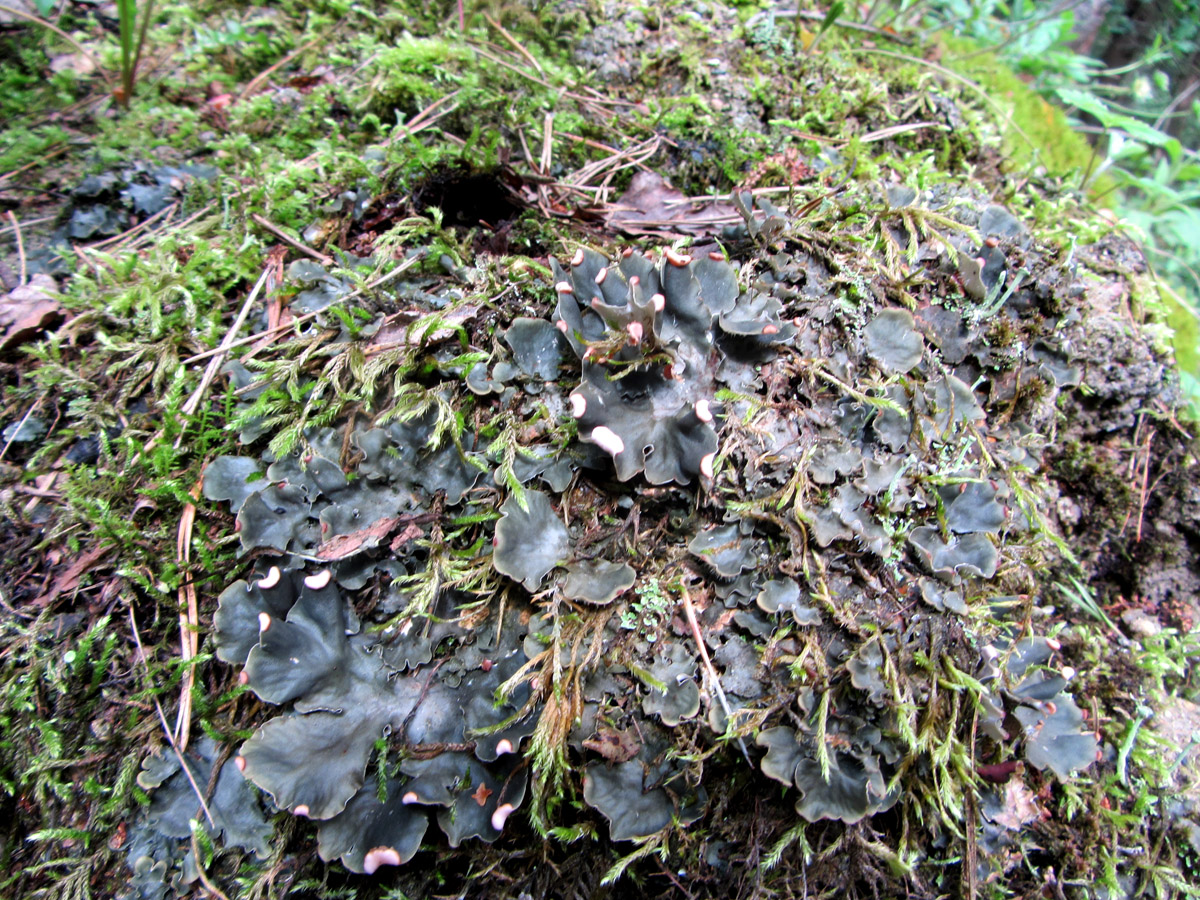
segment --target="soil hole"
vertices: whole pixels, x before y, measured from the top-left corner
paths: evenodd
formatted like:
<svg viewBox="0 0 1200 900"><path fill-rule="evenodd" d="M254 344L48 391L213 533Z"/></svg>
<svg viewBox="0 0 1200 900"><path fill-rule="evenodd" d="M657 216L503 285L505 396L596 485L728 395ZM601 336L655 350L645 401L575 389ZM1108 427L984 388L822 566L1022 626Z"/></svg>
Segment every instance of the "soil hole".
<svg viewBox="0 0 1200 900"><path fill-rule="evenodd" d="M412 206L417 213L422 214L430 207L438 207L443 211L445 224L469 227L483 224L496 230L502 222L515 218L524 208L514 188L499 170L490 172L474 172L463 169L451 169L434 173L414 187L411 197Z"/></svg>

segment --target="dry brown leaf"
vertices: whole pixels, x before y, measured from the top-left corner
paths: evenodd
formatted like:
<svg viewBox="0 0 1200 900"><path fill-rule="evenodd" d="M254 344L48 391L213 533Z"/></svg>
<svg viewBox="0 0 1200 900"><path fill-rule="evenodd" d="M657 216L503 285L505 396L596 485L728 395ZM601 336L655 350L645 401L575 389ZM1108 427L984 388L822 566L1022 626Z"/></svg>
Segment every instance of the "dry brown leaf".
<svg viewBox="0 0 1200 900"><path fill-rule="evenodd" d="M340 560L357 552L362 549L368 549L377 545L401 520L397 517L386 517L365 528L349 534L339 535L321 544L317 549L316 557L326 560Z"/></svg>
<svg viewBox="0 0 1200 900"><path fill-rule="evenodd" d="M0 297L0 350L8 350L32 339L41 331L62 317L61 305L50 295L57 292L57 285L52 277L42 274L35 274L27 284L20 286Z"/></svg>
<svg viewBox="0 0 1200 900"><path fill-rule="evenodd" d="M427 345L449 339L457 333L455 329L470 321L478 312L478 306L466 305L444 314L441 318L447 325L424 334L423 329L411 327L417 320L427 314L417 311L401 311L389 316L380 329L373 337L368 347L368 353L374 352L396 346L415 345L422 343Z"/></svg>
<svg viewBox="0 0 1200 900"><path fill-rule="evenodd" d="M86 77L95 73L96 69L94 58L80 53L69 53L57 55L51 58L49 62L50 69L57 73L73 70L78 77Z"/></svg>
<svg viewBox="0 0 1200 900"><path fill-rule="evenodd" d="M634 177L628 190L610 207L606 217L608 227L631 235L696 236L719 234L724 227L742 221L734 207L728 201L689 201L684 194L655 172L640 171Z"/></svg>
<svg viewBox="0 0 1200 900"><path fill-rule="evenodd" d="M996 823L1017 832L1023 827L1041 818L1042 812L1036 801L1036 796L1020 780L1012 779L1004 787L1004 809L995 819Z"/></svg>
<svg viewBox="0 0 1200 900"><path fill-rule="evenodd" d="M723 633L738 611L737 609L727 609L718 616L706 627L709 634L718 634Z"/></svg>
<svg viewBox="0 0 1200 900"><path fill-rule="evenodd" d="M394 552L398 552L402 547L410 541L422 536L424 532L421 527L414 523L409 523L392 541L389 548Z"/></svg>
<svg viewBox="0 0 1200 900"><path fill-rule="evenodd" d="M87 573L102 559L110 553L111 548L101 544L92 547L75 560L68 568L56 578L49 589L42 595L33 601L33 605L37 607L45 607L60 595L76 589L82 576Z"/></svg>
<svg viewBox="0 0 1200 900"><path fill-rule="evenodd" d="M626 762L636 756L640 749L641 744L636 734L630 730L621 730L613 728L601 727L598 731L596 737L587 739L583 742L583 746L598 753L608 761L616 763Z"/></svg>

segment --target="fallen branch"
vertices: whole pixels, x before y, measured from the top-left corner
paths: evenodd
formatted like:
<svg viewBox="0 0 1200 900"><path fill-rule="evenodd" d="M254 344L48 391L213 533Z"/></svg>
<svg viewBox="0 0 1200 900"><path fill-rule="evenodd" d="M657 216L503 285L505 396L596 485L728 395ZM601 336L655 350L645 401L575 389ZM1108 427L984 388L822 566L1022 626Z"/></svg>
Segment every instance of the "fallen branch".
<svg viewBox="0 0 1200 900"><path fill-rule="evenodd" d="M13 212L10 209L7 213L13 230L19 265L19 285L23 285L28 281L27 263L20 224Z"/></svg>
<svg viewBox="0 0 1200 900"><path fill-rule="evenodd" d="M329 266L333 264L333 258L320 253L287 234L278 227L256 212L250 216L256 223L298 251L307 255L316 260L323 266Z"/></svg>
<svg viewBox="0 0 1200 900"><path fill-rule="evenodd" d="M261 290L268 279L277 269L277 265L270 260L243 305L238 315L210 360L199 385L182 407L182 412L189 417L194 414L207 390L220 368L228 352L235 345L234 337L244 323ZM184 432L182 428L174 446L178 447L183 440ZM150 444L154 445L161 436L161 431Z"/></svg>
<svg viewBox="0 0 1200 900"><path fill-rule="evenodd" d="M717 697L726 717L727 727L733 723L733 714L719 680L719 676L712 663L686 586L681 583L682 604L693 636L695 640L706 671L708 681ZM748 764L753 765L743 738L739 734L738 742L742 752Z"/></svg>
<svg viewBox="0 0 1200 900"><path fill-rule="evenodd" d="M190 562L190 545L196 512L195 503L186 504L181 514L177 536L177 560L180 570L185 576L178 590L181 651L181 659L184 664L179 707L177 715L175 736L181 750L186 750L190 737L190 725L192 706L191 692L195 678L195 668L188 664L198 655L198 640L199 624L197 595L194 582L186 575ZM190 493L194 501L199 498L200 485L197 481Z"/></svg>
<svg viewBox="0 0 1200 900"><path fill-rule="evenodd" d="M215 829L214 821L204 796L204 792L200 790L187 764L182 751L176 741L157 697L152 694L153 703L169 743L180 764L182 770L198 799L202 809L210 825ZM130 606L129 613L132 630L139 657L149 678L150 674L149 667L132 606Z"/></svg>
<svg viewBox="0 0 1200 900"><path fill-rule="evenodd" d="M266 337L273 336L290 329L294 326L312 319L323 312L328 312L329 306L324 309L316 311L294 318L290 322L256 333L244 338L233 341L226 346L217 347L192 356L182 361L185 365L225 353L229 350L258 341ZM417 263L421 257L413 256L403 262L390 272L367 285L337 299L334 303L343 303L356 298L397 277Z"/></svg>

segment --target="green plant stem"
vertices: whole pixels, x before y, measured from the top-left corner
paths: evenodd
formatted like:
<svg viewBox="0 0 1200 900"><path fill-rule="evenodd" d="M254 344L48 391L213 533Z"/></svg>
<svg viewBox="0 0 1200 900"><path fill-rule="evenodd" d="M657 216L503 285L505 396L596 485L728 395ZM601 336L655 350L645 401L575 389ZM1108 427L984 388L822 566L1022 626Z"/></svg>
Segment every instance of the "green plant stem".
<svg viewBox="0 0 1200 900"><path fill-rule="evenodd" d="M1153 713L1147 707L1139 706L1136 718L1131 722L1129 730L1124 739L1118 753L1116 767L1119 780L1123 786L1128 786L1128 777L1127 770L1128 760L1136 741L1137 735L1143 722Z"/></svg>
<svg viewBox="0 0 1200 900"><path fill-rule="evenodd" d="M140 26L138 19L137 0L117 0L121 54L121 71L122 91L119 101L124 108L128 109L136 84L136 78L147 36L149 23L153 15L154 0L148 0L141 14Z"/></svg>
<svg viewBox="0 0 1200 900"><path fill-rule="evenodd" d="M134 71L139 67L147 37L149 24L153 16L154 6L154 0L147 0L143 13L134 57Z"/></svg>
<svg viewBox="0 0 1200 900"><path fill-rule="evenodd" d="M117 0L117 4L121 58L121 94L118 99L122 107L128 109L134 85L133 42L136 19L136 0Z"/></svg>

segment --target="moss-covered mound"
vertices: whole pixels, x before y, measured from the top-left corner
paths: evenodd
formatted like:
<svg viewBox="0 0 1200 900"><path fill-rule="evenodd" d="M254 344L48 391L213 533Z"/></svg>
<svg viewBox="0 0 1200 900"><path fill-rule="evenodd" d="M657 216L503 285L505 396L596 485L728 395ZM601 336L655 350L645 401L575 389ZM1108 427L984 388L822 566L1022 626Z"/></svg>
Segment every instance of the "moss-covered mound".
<svg viewBox="0 0 1200 900"><path fill-rule="evenodd" d="M544 7L465 11L466 29L425 9L277 11L257 22L271 60L230 59L204 95L188 70L117 118L86 124L110 146L22 253L7 304L42 303L37 321L12 317L12 382L6 389L6 597L2 787L15 823L2 852L27 870L1 883L17 895L408 896L1114 896L1123 891L1194 892L1198 811L1177 721L1194 698L1197 496L1166 330L1148 312L1155 289L1135 250L1070 192L1066 155L1008 151L1028 134L1004 114L1008 102L904 47L860 44L836 29L820 39L767 12L689 1L662 12L567 0ZM124 159L139 127L164 134L155 164Z"/></svg>

